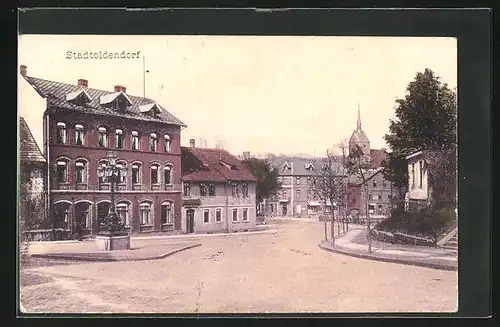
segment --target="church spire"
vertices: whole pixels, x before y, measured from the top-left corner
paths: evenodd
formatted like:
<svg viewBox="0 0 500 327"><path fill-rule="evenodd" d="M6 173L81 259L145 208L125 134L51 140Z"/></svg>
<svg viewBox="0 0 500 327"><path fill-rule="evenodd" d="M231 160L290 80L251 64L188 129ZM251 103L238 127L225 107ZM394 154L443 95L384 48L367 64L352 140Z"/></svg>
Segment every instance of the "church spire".
<svg viewBox="0 0 500 327"><path fill-rule="evenodd" d="M357 130L360 131L362 130L361 125L360 109L359 103L358 105L358 111L357 126Z"/></svg>

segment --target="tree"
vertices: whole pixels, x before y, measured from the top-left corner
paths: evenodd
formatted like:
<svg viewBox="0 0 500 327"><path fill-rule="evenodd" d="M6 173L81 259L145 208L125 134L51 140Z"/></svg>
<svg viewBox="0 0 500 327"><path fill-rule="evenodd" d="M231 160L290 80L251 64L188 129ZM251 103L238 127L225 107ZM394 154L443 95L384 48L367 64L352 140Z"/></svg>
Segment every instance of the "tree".
<svg viewBox="0 0 500 327"><path fill-rule="evenodd" d="M415 78L407 87L404 99L396 99L396 119L390 120L389 131L384 137L391 150L384 164L384 177L394 183L395 187L406 189L408 174L405 156L420 150L440 150L449 149L456 144L456 115L457 109L456 92L448 88L447 84L443 84L430 68L422 72L417 73Z"/></svg>
<svg viewBox="0 0 500 327"><path fill-rule="evenodd" d="M368 206L369 196L367 180L371 166L371 159L369 155L365 155L359 145L355 145L349 152L349 156L345 162L345 165L349 174L359 177L361 180L361 185L365 191L365 210L367 218L367 230L368 250L371 254L371 219Z"/></svg>
<svg viewBox="0 0 500 327"><path fill-rule="evenodd" d="M275 193L281 186L278 180L279 172L275 167L273 167L267 159L261 159L253 157L241 161L251 170L253 175L257 178L256 194L256 198L257 204L261 203L263 200L268 198Z"/></svg>
<svg viewBox="0 0 500 327"><path fill-rule="evenodd" d="M331 151L327 151L327 156L321 160L321 164L312 181L312 189L317 198L319 198L325 205L330 203L331 207L331 230L332 246L335 246L334 226L335 222L335 214L334 205L342 204L347 194L347 186L348 180L346 172L341 161L338 156L334 155ZM325 221L325 237L327 240L326 229L326 218Z"/></svg>

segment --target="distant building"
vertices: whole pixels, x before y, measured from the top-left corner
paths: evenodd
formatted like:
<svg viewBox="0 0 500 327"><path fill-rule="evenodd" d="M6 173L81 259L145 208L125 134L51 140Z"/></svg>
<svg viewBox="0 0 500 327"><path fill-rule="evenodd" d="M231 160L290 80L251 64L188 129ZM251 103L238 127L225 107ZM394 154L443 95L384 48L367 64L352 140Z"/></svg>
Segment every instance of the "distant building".
<svg viewBox="0 0 500 327"><path fill-rule="evenodd" d="M414 210L421 209L429 206L433 200L449 202L456 200L456 171L455 166L456 153L451 150L443 150L433 151L426 150L414 152L406 157L408 164L408 192L406 197L408 210ZM440 178L434 178L439 182L431 183L432 176L438 176L439 174Z"/></svg>
<svg viewBox="0 0 500 327"><path fill-rule="evenodd" d="M181 196L180 129L186 125L153 100L128 94L124 86L116 86L109 91L90 88L86 79L79 79L75 85L28 76L26 66L21 66L22 83L28 83L46 102L45 108L25 108L26 111L43 111L43 129L44 153L47 160L47 205L54 228L61 228L71 232L79 225L83 228L85 234L96 234L99 230L99 219L107 215L110 209L110 184L98 177L98 166L106 163L108 151L113 150L117 156L117 164L127 169L127 174L121 176L116 188L116 212L132 232L169 231L181 229Z"/></svg>
<svg viewBox="0 0 500 327"><path fill-rule="evenodd" d="M230 232L239 231L246 231L254 229L256 225L256 178L244 164L234 156L222 149L216 149L196 148L194 140L190 140L190 147L182 147L182 174L183 186L182 231L190 233Z"/></svg>
<svg viewBox="0 0 500 327"><path fill-rule="evenodd" d="M39 148L24 118L20 117L19 125L20 155L20 209L19 214L24 220L27 226L31 228L44 228L48 227L46 207L45 184L45 175L47 164L46 160Z"/></svg>

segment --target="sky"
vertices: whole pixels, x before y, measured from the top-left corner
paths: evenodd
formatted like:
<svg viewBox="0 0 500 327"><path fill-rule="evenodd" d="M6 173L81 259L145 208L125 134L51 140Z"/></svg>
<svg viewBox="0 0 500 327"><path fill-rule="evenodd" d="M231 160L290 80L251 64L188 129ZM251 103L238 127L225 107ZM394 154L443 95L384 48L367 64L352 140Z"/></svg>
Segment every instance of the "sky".
<svg viewBox="0 0 500 327"><path fill-rule="evenodd" d="M194 138L198 144L203 137L208 147L216 147L216 140L223 140L225 149L236 155L248 150L255 155L264 153L322 155L340 141L347 139L356 127L358 104L361 112L362 126L371 141L371 148L388 148L382 137L388 132L389 120L394 117L395 98L404 97L406 88L418 72L430 68L452 88L457 86L457 43L455 38L392 37L238 36L164 36L20 35L19 40L18 64L27 66L28 76L75 84L79 78L88 79L89 87L113 91L114 85L126 85L128 94L147 97L156 101L188 126L181 133L182 146L189 146L189 139ZM135 58L123 59L69 59L68 52L86 52L133 53Z"/></svg>

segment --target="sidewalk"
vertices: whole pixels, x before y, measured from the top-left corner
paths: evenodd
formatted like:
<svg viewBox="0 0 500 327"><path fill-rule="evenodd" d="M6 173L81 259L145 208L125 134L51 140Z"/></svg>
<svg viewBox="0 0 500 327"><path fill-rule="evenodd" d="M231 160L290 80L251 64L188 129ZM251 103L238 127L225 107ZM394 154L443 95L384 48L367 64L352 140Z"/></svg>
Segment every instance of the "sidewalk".
<svg viewBox="0 0 500 327"><path fill-rule="evenodd" d="M372 241L372 253L368 252L367 234L366 227L356 226L356 228L348 232L343 236L335 240L335 245L333 248L330 242L323 242L319 244L319 247L325 250L360 258L411 265L420 266L444 270L458 270L458 255L456 250L418 246L412 246L398 245L376 241Z"/></svg>

